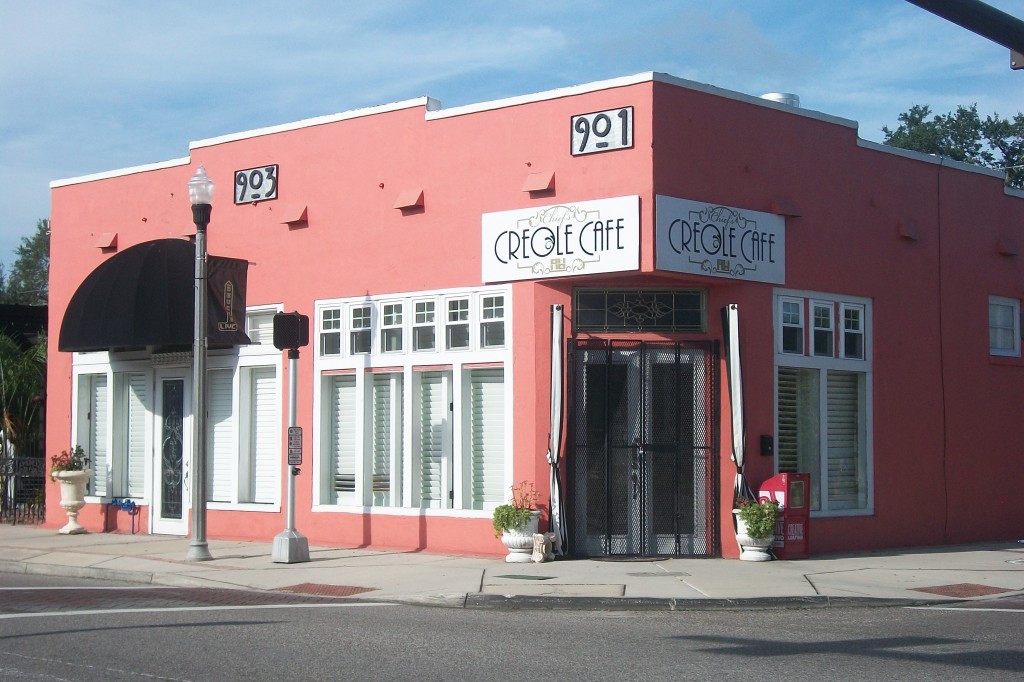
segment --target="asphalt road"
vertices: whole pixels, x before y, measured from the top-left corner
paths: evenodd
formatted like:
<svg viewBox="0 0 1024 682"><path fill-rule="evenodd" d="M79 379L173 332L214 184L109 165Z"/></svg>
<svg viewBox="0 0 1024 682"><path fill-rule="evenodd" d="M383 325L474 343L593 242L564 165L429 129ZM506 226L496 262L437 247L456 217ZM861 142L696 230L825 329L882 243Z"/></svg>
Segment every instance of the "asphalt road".
<svg viewBox="0 0 1024 682"><path fill-rule="evenodd" d="M848 608L655 613L639 612L503 611L402 606L284 593L145 587L67 579L0 574L0 680L366 680L500 680L545 679L628 680L731 679L898 680L1019 680L1024 669L1024 611L1020 600L987 602L985 609Z"/></svg>

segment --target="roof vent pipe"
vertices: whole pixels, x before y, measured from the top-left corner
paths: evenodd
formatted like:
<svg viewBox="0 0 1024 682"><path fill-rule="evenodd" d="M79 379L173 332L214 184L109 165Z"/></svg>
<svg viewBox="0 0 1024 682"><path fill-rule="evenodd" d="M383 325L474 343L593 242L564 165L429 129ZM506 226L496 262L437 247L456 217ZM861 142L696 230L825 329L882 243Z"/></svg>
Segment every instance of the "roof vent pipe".
<svg viewBox="0 0 1024 682"><path fill-rule="evenodd" d="M800 106L800 100L798 95L791 93L772 92L762 95L760 98L799 108Z"/></svg>

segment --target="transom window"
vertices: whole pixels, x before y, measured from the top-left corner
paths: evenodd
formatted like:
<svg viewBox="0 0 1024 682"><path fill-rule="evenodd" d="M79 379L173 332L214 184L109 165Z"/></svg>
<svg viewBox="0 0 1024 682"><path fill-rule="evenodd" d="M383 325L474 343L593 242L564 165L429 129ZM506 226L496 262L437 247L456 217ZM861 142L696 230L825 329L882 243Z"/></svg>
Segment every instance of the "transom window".
<svg viewBox="0 0 1024 682"><path fill-rule="evenodd" d="M503 290L483 290L458 294L442 293L431 296L418 295L400 298L389 296L385 301L363 298L356 300L318 304L319 338L320 357L340 357L360 355L423 353L501 349L506 347L509 321L508 294ZM342 343L342 338L348 338L347 344Z"/></svg>
<svg viewBox="0 0 1024 682"><path fill-rule="evenodd" d="M706 292L702 289L576 289L573 313L574 328L579 331L645 331L700 332L706 331Z"/></svg>

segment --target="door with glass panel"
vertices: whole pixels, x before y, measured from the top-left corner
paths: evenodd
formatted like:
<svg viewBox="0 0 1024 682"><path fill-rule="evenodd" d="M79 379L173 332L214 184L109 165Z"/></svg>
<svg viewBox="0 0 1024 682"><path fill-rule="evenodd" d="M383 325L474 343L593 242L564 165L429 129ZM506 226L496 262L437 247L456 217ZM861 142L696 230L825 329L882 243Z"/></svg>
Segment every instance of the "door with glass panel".
<svg viewBox="0 0 1024 682"><path fill-rule="evenodd" d="M165 370L156 373L154 401L155 410L152 532L158 534L187 535L188 519L188 499L185 475L191 455L190 419L188 419L191 401L190 390L191 383L186 370Z"/></svg>
<svg viewBox="0 0 1024 682"><path fill-rule="evenodd" d="M575 377L572 423L572 469L573 551L579 555L712 555L717 552L715 529L717 498L715 451L714 351L710 344L592 341L579 343L571 350Z"/></svg>

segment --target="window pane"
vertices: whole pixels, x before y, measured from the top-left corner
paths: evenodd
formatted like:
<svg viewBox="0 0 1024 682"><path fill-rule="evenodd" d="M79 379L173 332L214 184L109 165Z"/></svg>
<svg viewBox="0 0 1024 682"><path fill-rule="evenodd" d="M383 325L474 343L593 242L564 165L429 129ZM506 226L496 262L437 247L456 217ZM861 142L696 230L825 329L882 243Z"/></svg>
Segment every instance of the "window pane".
<svg viewBox="0 0 1024 682"><path fill-rule="evenodd" d="M843 305L843 326L844 330L843 343L843 357L853 359L864 359L863 308Z"/></svg>
<svg viewBox="0 0 1024 682"><path fill-rule="evenodd" d="M802 304L800 302L783 300L782 305L782 352L802 355L804 351L803 336Z"/></svg>
<svg viewBox="0 0 1024 682"><path fill-rule="evenodd" d="M832 310L831 306L814 305L813 311L814 319L814 331L813 335L814 343L814 347L813 351L815 356L824 357L832 357L834 352L834 338L832 318Z"/></svg>
<svg viewBox="0 0 1024 682"><path fill-rule="evenodd" d="M573 311L573 323L575 328L581 330L607 331L616 329L633 331L642 330L667 331L705 331L705 291L697 289L610 289L597 291L589 290L578 290L575 295Z"/></svg>
<svg viewBox="0 0 1024 682"><path fill-rule="evenodd" d="M830 510L863 508L866 504L866 456L861 434L862 413L860 401L860 386L864 375L859 373L830 371L827 376L827 424L828 506Z"/></svg>
<svg viewBox="0 0 1024 682"><path fill-rule="evenodd" d="M413 340L414 350L420 351L423 350L433 350L435 347L435 338L436 334L433 326L425 326L421 327L415 327L413 333Z"/></svg>
<svg viewBox="0 0 1024 682"><path fill-rule="evenodd" d="M401 503L400 492L402 451L402 374L381 373L372 376L372 504L376 506L395 506Z"/></svg>
<svg viewBox="0 0 1024 682"><path fill-rule="evenodd" d="M809 473L811 480L811 509L817 510L821 508L820 491L820 467L819 370L778 367L778 441L777 446L778 468L779 472Z"/></svg>
<svg viewBox="0 0 1024 682"><path fill-rule="evenodd" d="M331 332L329 333L322 333L320 337L320 349L321 355L337 355L341 353L341 332Z"/></svg>
<svg viewBox="0 0 1024 682"><path fill-rule="evenodd" d="M355 492L356 451L356 384L354 376L335 376L330 378L329 387L330 411L329 416L330 435L329 452L330 464L327 469L333 477L329 484L330 503L337 503L341 494Z"/></svg>
<svg viewBox="0 0 1024 682"><path fill-rule="evenodd" d="M1019 354L1019 329L1018 324L1019 306L1013 301L1009 299L1002 299L994 300L990 299L989 306L989 336L991 353L1000 355L1015 356Z"/></svg>
<svg viewBox="0 0 1024 682"><path fill-rule="evenodd" d="M470 373L470 455L471 461L469 507L473 509L482 509L502 503L505 495L504 474L505 431L504 426L504 373L502 369L477 369Z"/></svg>
<svg viewBox="0 0 1024 682"><path fill-rule="evenodd" d="M207 494L210 501L225 502L234 502L233 486L237 451L235 436L236 430L236 422L233 415L233 386L232 371L227 369L208 370L207 379L207 421L208 443L207 447L208 469Z"/></svg>

